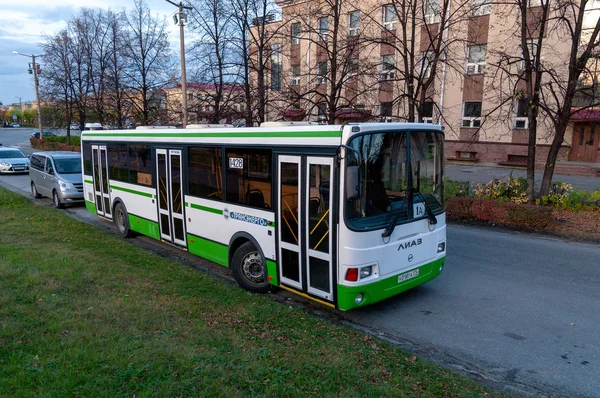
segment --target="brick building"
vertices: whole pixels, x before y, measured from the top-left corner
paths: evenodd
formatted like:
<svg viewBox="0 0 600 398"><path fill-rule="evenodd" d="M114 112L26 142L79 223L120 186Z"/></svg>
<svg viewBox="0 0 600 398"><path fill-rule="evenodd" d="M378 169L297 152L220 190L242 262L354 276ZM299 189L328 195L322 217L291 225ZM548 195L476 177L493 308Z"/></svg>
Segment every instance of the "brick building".
<svg viewBox="0 0 600 398"><path fill-rule="evenodd" d="M263 55L267 58L266 87L268 91L267 120L317 120L340 123L355 121L418 121L444 124L446 133L446 157L454 160L515 165L524 164L527 154L527 101L518 98L524 83L517 78L523 67L519 33L519 10L513 5L474 0L469 3L452 1L446 6L445 0L428 0L423 3L410 0L393 4L374 0L359 2L344 0L329 1L279 0L281 20L267 23L266 28L274 33ZM600 163L600 112L593 109L572 118L558 159ZM570 45L560 28L549 27L542 49L542 62L558 74L565 73ZM537 162L544 163L553 135L551 121L539 116ZM535 46L536 33L539 29L540 12L535 0L531 0L527 28L531 49ZM417 10L412 18L402 19L398 17L411 7ZM250 43L251 52L256 57L256 43ZM250 84L256 85L256 72Z"/></svg>

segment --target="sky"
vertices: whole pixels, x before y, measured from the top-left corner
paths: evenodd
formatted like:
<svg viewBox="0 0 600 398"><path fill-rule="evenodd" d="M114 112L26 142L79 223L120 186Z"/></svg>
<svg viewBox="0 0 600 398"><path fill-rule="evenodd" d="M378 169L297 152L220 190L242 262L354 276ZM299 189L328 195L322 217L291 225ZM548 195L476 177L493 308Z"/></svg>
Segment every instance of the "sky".
<svg viewBox="0 0 600 398"><path fill-rule="evenodd" d="M35 101L35 94L33 82L33 75L28 74L27 69L31 58L13 54L13 50L25 54L41 54L39 43L43 42L46 35L51 35L65 27L68 20L82 7L111 9L115 11L132 8L134 0L4 0L0 0L0 56L0 102L6 105L19 102L19 96L22 101ZM178 40L179 36L178 27L173 24L171 17L177 8L163 0L146 0L153 15L164 16L168 18L167 23L169 38L173 47L178 49Z"/></svg>

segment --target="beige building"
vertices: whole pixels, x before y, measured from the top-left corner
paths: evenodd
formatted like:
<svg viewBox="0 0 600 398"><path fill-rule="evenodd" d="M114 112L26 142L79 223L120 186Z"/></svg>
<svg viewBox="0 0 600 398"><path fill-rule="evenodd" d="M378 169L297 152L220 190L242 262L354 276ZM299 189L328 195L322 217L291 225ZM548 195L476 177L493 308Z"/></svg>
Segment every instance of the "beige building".
<svg viewBox="0 0 600 398"><path fill-rule="evenodd" d="M221 90L221 98L218 105L216 101L217 93L217 87L212 84L187 83L187 96L188 124L211 123L237 123L244 119L245 104L243 87L236 85L224 85ZM181 84L164 89L165 101L169 122L176 124L180 124L182 119L182 106L181 102L182 94Z"/></svg>
<svg viewBox="0 0 600 398"><path fill-rule="evenodd" d="M523 69L519 32L519 13L515 6L488 3L484 0L472 0L470 4L451 0L449 18L443 16L444 0L428 0L424 4L409 0L392 4L376 0L327 2L296 0L278 0L283 15L280 21L267 23L266 28L272 35L264 55L267 59L266 86L268 90L267 120L319 120L340 123L356 121L418 121L444 124L446 133L446 157L457 161L520 165L526 163L528 134L527 117L527 102L518 98L525 87L518 77ZM573 118L559 154L559 159L600 163L600 111L592 110ZM542 62L558 74L565 74L570 44L562 29L552 26L543 40ZM538 162L544 163L553 135L553 129L549 120L538 120ZM538 6L531 0L530 16L527 26L532 50L540 22ZM398 20L404 6L407 10L414 5L418 11L416 19ZM256 46L251 43L251 50L256 57ZM254 72L252 83L254 89L257 80Z"/></svg>

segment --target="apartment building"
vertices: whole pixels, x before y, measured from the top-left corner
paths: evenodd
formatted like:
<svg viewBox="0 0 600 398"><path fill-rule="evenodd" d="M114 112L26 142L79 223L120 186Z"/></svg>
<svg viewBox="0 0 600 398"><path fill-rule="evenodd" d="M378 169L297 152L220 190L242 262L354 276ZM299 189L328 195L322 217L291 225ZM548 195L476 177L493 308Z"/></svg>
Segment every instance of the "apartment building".
<svg viewBox="0 0 600 398"><path fill-rule="evenodd" d="M461 1L449 0L409 0L391 3L374 0L359 2L344 0L329 1L279 0L282 19L263 26L272 33L263 55L268 60L265 78L268 93L267 120L316 120L340 123L359 121L415 121L444 124L446 134L446 157L458 161L521 165L526 162L528 137L527 102L519 97L525 86L518 77L523 65L519 31L519 12L514 5L493 3L482 0ZM557 159L600 163L600 112L592 109L572 119ZM565 73L570 46L561 29L547 29L541 54L543 62L559 74ZM553 135L551 122L541 117L538 122L537 161L544 163ZM530 51L535 49L535 39L541 21L539 2L530 0L528 26ZM251 53L257 56L256 43L250 43ZM258 81L255 71L252 81L253 86Z"/></svg>
<svg viewBox="0 0 600 398"><path fill-rule="evenodd" d="M213 84L187 83L187 96L188 124L207 123L235 123L242 122L245 118L244 113L245 109L244 90L242 86L225 84L220 88ZM164 93L165 101L168 117L171 123L181 123L182 97L182 92L181 83L174 86L164 89Z"/></svg>

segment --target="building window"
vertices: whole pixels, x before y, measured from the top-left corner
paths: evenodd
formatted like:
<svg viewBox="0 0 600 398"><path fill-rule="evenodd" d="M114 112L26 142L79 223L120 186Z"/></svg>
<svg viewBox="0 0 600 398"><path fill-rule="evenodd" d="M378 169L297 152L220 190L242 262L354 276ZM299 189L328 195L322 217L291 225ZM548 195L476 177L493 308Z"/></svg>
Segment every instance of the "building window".
<svg viewBox="0 0 600 398"><path fill-rule="evenodd" d="M317 115L319 119L321 119L325 118L326 114L326 103L322 102L317 104Z"/></svg>
<svg viewBox="0 0 600 398"><path fill-rule="evenodd" d="M379 111L381 119L381 121L391 121L391 119L393 111L393 102L383 102L381 103L380 104Z"/></svg>
<svg viewBox="0 0 600 398"><path fill-rule="evenodd" d="M358 36L360 33L360 11L353 11L349 13L348 14L348 36Z"/></svg>
<svg viewBox="0 0 600 398"><path fill-rule="evenodd" d="M420 52L420 58L418 62L420 77L427 80L431 75L433 59L434 59L434 53L430 51Z"/></svg>
<svg viewBox="0 0 600 398"><path fill-rule="evenodd" d="M528 101L525 99L518 99L516 102L516 110L514 128L517 129L528 129Z"/></svg>
<svg viewBox="0 0 600 398"><path fill-rule="evenodd" d="M324 18L320 18L318 21L318 41L325 41L327 40L328 30L328 19L329 18L325 17Z"/></svg>
<svg viewBox="0 0 600 398"><path fill-rule="evenodd" d="M358 73L358 66L359 62L358 59L347 59L345 64L345 68L346 80L348 82L352 80Z"/></svg>
<svg viewBox="0 0 600 398"><path fill-rule="evenodd" d="M327 70L327 63L326 61L318 63L318 67L316 81L317 84L322 84L326 83L327 75L328 71Z"/></svg>
<svg viewBox="0 0 600 398"><path fill-rule="evenodd" d="M484 72L486 62L487 46L485 45L477 45L473 46L467 46L467 57L466 70L465 68L467 74L483 74Z"/></svg>
<svg viewBox="0 0 600 398"><path fill-rule="evenodd" d="M385 55L381 57L381 67L380 80L385 80L394 79L396 76L396 72L395 55Z"/></svg>
<svg viewBox="0 0 600 398"><path fill-rule="evenodd" d="M127 148L126 144L112 144L107 146L107 152L109 171L109 178L115 180L125 182L129 181L128 159L127 152Z"/></svg>
<svg viewBox="0 0 600 398"><path fill-rule="evenodd" d="M433 113L434 103L432 102L424 102L422 106L422 112L420 116L421 119L423 123L433 123Z"/></svg>
<svg viewBox="0 0 600 398"><path fill-rule="evenodd" d="M396 29L397 16L395 10L394 5L389 4L382 7L382 20L384 29L388 30L392 30Z"/></svg>
<svg viewBox="0 0 600 398"><path fill-rule="evenodd" d="M300 83L300 65L298 64L291 66L291 82L290 80L291 85L299 85Z"/></svg>
<svg viewBox="0 0 600 398"><path fill-rule="evenodd" d="M282 53L281 55L282 48L281 44L274 44L271 48L271 90L277 91L281 90L282 70Z"/></svg>
<svg viewBox="0 0 600 398"><path fill-rule="evenodd" d="M535 67L537 56L538 44L537 39L528 39L527 42L527 46L529 53L529 58L531 61L532 67ZM520 63L520 69L523 70L525 69L525 60L524 62L525 56L521 47L521 55L522 59ZM543 60L543 57L540 57L540 61Z"/></svg>
<svg viewBox="0 0 600 398"><path fill-rule="evenodd" d="M152 186L152 172L151 149L150 145L129 145L129 168L130 166L129 179L130 183Z"/></svg>
<svg viewBox="0 0 600 398"><path fill-rule="evenodd" d="M291 26L291 44L299 44L300 42L301 28L301 24L299 23L292 23Z"/></svg>
<svg viewBox="0 0 600 398"><path fill-rule="evenodd" d="M271 150L251 149L227 149L226 171L226 188L227 192L226 197L226 202L245 205L261 209L270 209L272 204L272 184L271 161Z"/></svg>
<svg viewBox="0 0 600 398"><path fill-rule="evenodd" d="M440 22L440 0L426 0L424 7L424 15L426 24L432 24Z"/></svg>
<svg viewBox="0 0 600 398"><path fill-rule="evenodd" d="M221 148L208 148L190 147L188 150L188 177L189 191L190 195L198 197L216 200L222 200L222 152Z"/></svg>
<svg viewBox="0 0 600 398"><path fill-rule="evenodd" d="M490 0L471 0L470 4L471 10L471 15L474 16L478 16L490 14L491 10L491 7Z"/></svg>
<svg viewBox="0 0 600 398"><path fill-rule="evenodd" d="M463 105L462 127L469 128L477 128L481 126L481 122L482 102L465 102Z"/></svg>

